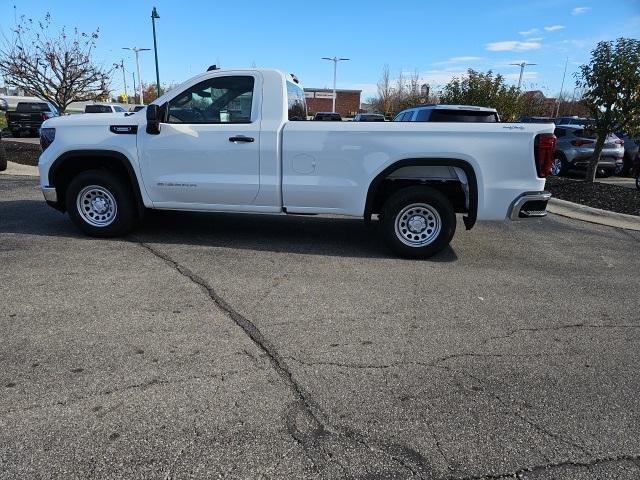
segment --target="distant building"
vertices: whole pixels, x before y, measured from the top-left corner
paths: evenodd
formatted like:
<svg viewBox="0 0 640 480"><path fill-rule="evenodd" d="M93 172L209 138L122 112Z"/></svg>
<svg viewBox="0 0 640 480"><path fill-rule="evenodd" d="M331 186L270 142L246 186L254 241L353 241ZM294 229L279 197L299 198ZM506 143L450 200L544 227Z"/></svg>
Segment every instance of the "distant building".
<svg viewBox="0 0 640 480"><path fill-rule="evenodd" d="M589 117L590 113L585 104L579 100L565 98L560 102L559 116L570 116ZM545 97L544 92L537 90L524 92L524 96L534 100L542 102L544 112L543 116L555 117L558 109L558 99L556 98Z"/></svg>
<svg viewBox="0 0 640 480"><path fill-rule="evenodd" d="M333 90L331 89L305 88L304 90L309 113L312 114L318 112L332 112ZM350 117L355 115L360 109L360 104L361 90L354 90L336 89L336 112L343 117Z"/></svg>

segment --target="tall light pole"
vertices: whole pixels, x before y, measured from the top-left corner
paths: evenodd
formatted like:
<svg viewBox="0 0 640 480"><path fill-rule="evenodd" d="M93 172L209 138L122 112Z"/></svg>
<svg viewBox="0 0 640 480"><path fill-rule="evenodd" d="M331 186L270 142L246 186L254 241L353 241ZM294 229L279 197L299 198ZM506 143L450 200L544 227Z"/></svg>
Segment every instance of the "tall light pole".
<svg viewBox="0 0 640 480"><path fill-rule="evenodd" d="M336 97L336 79L337 65L339 61L347 61L351 59L347 58L340 58L333 56L335 57L329 58L331 57L322 57L322 59L332 61L334 62L333 88L333 97L332 112L335 113Z"/></svg>
<svg viewBox="0 0 640 480"><path fill-rule="evenodd" d="M556 113L555 117L559 117L559 112L561 101L563 90L566 73L567 65L568 61L568 57L566 57L563 76L561 86L560 93L558 97L558 99Z"/></svg>
<svg viewBox="0 0 640 480"><path fill-rule="evenodd" d="M144 51L148 51L151 49L146 48L130 47L132 48L127 47L123 47L123 49L128 50L135 52L136 58L137 74L138 78L139 96L140 104L144 106L143 92L142 87L142 83L140 74L139 57L139 52Z"/></svg>
<svg viewBox="0 0 640 480"><path fill-rule="evenodd" d="M529 63L522 61L524 62L518 63L511 63L510 65L520 66L520 72L518 84L518 90L520 90L523 77L524 69L527 66L536 65L538 64L533 63Z"/></svg>
<svg viewBox="0 0 640 480"><path fill-rule="evenodd" d="M158 61L157 44L156 37L155 20L160 18L159 14L158 14L155 5L152 10L151 19L152 19L153 33L154 46L155 60L156 73L157 99L160 95L160 83L159 72Z"/></svg>

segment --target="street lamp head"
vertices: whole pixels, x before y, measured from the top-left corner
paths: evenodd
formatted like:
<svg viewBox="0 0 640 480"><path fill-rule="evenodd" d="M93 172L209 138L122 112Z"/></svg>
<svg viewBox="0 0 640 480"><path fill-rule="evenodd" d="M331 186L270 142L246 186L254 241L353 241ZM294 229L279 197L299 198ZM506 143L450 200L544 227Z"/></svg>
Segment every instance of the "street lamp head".
<svg viewBox="0 0 640 480"><path fill-rule="evenodd" d="M153 19L159 19L160 17L158 13L157 12L156 7L153 7L151 17Z"/></svg>

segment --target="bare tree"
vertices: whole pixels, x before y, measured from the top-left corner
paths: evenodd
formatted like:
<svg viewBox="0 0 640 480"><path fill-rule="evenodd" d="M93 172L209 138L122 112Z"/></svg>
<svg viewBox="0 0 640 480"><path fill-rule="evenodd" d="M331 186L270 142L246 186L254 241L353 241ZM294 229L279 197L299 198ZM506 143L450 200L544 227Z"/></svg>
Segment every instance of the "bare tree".
<svg viewBox="0 0 640 480"><path fill-rule="evenodd" d="M393 95L393 90L390 76L389 65L384 65L381 77L377 84L377 90L378 94L377 98L373 99L373 105L374 109L381 112L386 116L390 115L392 113L393 103L392 99Z"/></svg>
<svg viewBox="0 0 640 480"><path fill-rule="evenodd" d="M14 28L12 39L5 38L4 44L0 48L0 72L4 77L7 85L17 87L29 94L51 103L63 114L69 104L76 101L84 101L109 98L111 70L106 70L92 62L92 54L98 38L98 30L91 33L85 33L74 29L72 34L66 33L65 28L53 34L50 33L51 17L47 12L43 21L36 21L23 15Z"/></svg>

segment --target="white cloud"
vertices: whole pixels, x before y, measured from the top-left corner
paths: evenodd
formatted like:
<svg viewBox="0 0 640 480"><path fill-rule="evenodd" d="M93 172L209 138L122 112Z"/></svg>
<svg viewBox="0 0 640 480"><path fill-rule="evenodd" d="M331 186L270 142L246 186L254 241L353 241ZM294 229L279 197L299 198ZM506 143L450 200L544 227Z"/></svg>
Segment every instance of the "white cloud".
<svg viewBox="0 0 640 480"><path fill-rule="evenodd" d="M486 44L486 49L490 51L522 51L533 50L541 48L541 43L537 41L517 41L513 40L511 41L507 41L495 42Z"/></svg>
<svg viewBox="0 0 640 480"><path fill-rule="evenodd" d="M579 15L585 13L591 9L590 7L577 7L572 10L571 14L575 16L575 15Z"/></svg>
<svg viewBox="0 0 640 480"><path fill-rule="evenodd" d="M447 60L433 63L433 65L447 65L459 63L477 62L478 61L483 60L483 57L471 56L461 56L457 57L453 57Z"/></svg>
<svg viewBox="0 0 640 480"><path fill-rule="evenodd" d="M523 36L528 36L536 33L540 30L537 28L531 28L533 29L518 32L519 34Z"/></svg>
<svg viewBox="0 0 640 480"><path fill-rule="evenodd" d="M549 26L545 26L544 29L544 30L549 31L556 31L566 28L562 25L553 25Z"/></svg>

